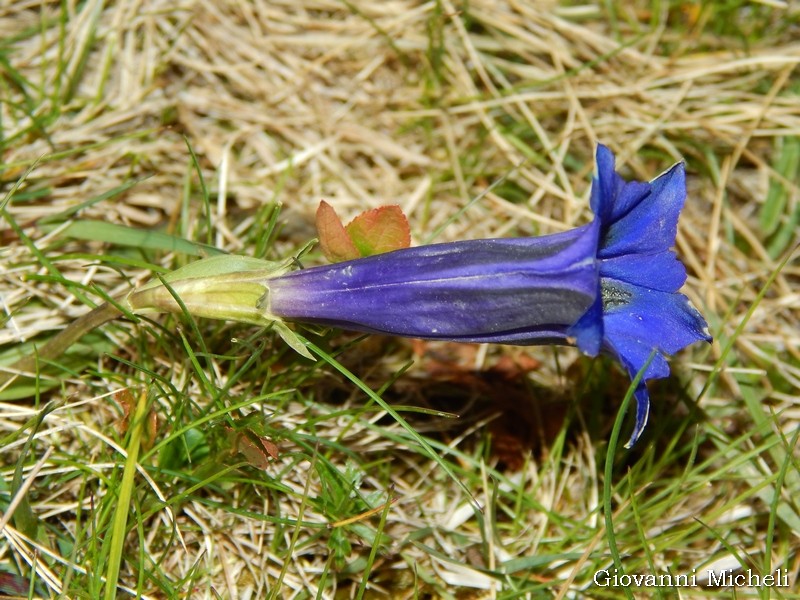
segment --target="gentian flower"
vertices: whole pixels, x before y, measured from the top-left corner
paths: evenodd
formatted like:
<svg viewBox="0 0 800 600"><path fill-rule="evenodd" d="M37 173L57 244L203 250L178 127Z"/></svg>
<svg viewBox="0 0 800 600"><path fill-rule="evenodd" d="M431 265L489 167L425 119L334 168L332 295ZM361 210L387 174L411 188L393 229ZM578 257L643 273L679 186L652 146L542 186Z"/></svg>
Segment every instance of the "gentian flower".
<svg viewBox="0 0 800 600"><path fill-rule="evenodd" d="M472 240L408 248L325 266L292 271L292 262L273 263L246 257L218 256L194 262L132 292L126 299L128 309L135 313L186 311L195 316L273 325L289 345L309 358L309 351L286 326L284 321L305 321L372 333L457 342L487 342L523 345L570 344L591 357L603 352L616 358L632 379L643 372L634 393L637 405L634 429L628 447L638 440L648 419L649 398L645 381L669 376L667 357L694 342L711 339L702 316L679 291L686 278L685 268L670 248L675 240L678 219L686 197L684 165L679 163L649 183L623 180L614 170L614 156L604 145L597 148L597 172L592 184L591 207L595 216L591 223L566 232L530 238Z"/></svg>
<svg viewBox="0 0 800 600"><path fill-rule="evenodd" d="M591 207L596 218L589 224L566 232L530 238L472 240L408 248L331 265L286 272L267 279L268 291L259 304L266 317L323 324L353 330L407 337L464 342L488 342L523 345L571 344L592 357L603 351L617 359L632 379L647 365L634 393L637 405L635 425L628 447L638 440L648 419L649 400L645 381L669 376L667 357L694 342L710 339L703 317L678 290L686 280L686 270L670 248L674 244L678 219L686 197L684 165L679 163L649 183L623 180L614 170L614 156L608 148L599 145L596 156L597 172L592 184Z"/></svg>

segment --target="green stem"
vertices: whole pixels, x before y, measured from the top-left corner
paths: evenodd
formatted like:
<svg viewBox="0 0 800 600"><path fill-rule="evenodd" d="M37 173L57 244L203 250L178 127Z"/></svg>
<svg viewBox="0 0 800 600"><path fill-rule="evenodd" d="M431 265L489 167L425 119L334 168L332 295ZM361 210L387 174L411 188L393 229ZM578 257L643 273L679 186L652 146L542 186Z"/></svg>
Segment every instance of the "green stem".
<svg viewBox="0 0 800 600"><path fill-rule="evenodd" d="M17 361L5 372L0 373L0 389L4 388L19 377L24 378L33 378L39 369L40 365L53 361L63 355L70 346L92 331L104 324L122 315L121 311L111 303L104 303L74 321L48 341L33 354Z"/></svg>
<svg viewBox="0 0 800 600"><path fill-rule="evenodd" d="M134 487L134 482L144 423L147 412L147 394L143 392L139 397L132 423L127 448L127 455L123 471L122 480L119 488L110 542L110 548L106 574L104 600L114 600L117 596L117 588L119 581L119 575L127 529L128 516ZM118 490L108 490L112 493Z"/></svg>

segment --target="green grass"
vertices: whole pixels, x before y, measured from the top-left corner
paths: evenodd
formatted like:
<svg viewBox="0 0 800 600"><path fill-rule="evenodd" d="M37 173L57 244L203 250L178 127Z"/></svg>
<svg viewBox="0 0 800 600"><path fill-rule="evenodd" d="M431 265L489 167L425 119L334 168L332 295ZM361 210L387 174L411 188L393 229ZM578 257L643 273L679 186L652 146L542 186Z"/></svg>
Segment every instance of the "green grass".
<svg viewBox="0 0 800 600"><path fill-rule="evenodd" d="M322 261L319 251L300 252L314 235L311 213L323 196L345 215L393 201L405 206L417 241L551 232L585 222L593 141L612 144L630 177L650 178L679 158L686 159L691 184L677 250L691 271L686 290L711 323L714 347L695 346L673 359L673 377L652 386L652 418L642 442L627 452L617 441L629 431L627 383L609 359L590 360L567 348L479 348L359 336L325 329L298 328L298 338L317 360L300 357L271 329L171 315L121 319L95 329L60 358L34 363L39 376L0 390L0 593L31 597L466 598L492 587L495 598L629 597L798 598L796 589L622 588L598 586L593 577L604 568L630 574L701 574L716 563L764 574L785 568L796 583L800 526L798 286L798 79L792 29L800 25L796 8L750 2L561 4L557 9L474 2L458 6L444 1L383 14L368 3L344 1L338 9L275 7L270 19L242 7L160 6L141 13L130 4L43 5L40 11L0 8L0 31L15 30L0 44L0 295L3 324L0 363L5 368L99 304L200 257L226 252L277 260L303 253L303 265ZM333 145L275 173L269 167L333 137Z"/></svg>

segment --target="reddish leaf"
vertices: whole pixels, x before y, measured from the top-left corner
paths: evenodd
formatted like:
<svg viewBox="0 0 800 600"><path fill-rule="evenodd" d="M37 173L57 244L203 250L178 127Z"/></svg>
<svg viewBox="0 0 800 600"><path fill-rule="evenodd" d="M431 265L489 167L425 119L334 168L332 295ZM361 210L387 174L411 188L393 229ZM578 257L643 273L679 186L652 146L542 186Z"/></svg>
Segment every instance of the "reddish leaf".
<svg viewBox="0 0 800 600"><path fill-rule="evenodd" d="M360 253L331 205L322 199L316 213L316 225L322 250L327 259L332 262L339 262L361 257Z"/></svg>
<svg viewBox="0 0 800 600"><path fill-rule="evenodd" d="M129 389L121 389L113 395L114 400L120 405L123 411L122 417L116 422L115 426L120 435L125 435L129 428L131 416L135 408L136 400L132 393ZM154 444L158 431L158 419L157 414L152 410L148 410L146 417L144 434L142 438L142 446L145 450L149 450Z"/></svg>
<svg viewBox="0 0 800 600"><path fill-rule="evenodd" d="M0 597L17 597L28 598L30 583L27 579L15 574L11 573L0 572Z"/></svg>
<svg viewBox="0 0 800 600"><path fill-rule="evenodd" d="M158 418L156 412L150 410L147 415L145 426L145 433L142 439L142 446L147 452L153 447L158 431Z"/></svg>
<svg viewBox="0 0 800 600"><path fill-rule="evenodd" d="M123 411L123 415L115 424L116 428L120 435L125 435L128 431L130 416L132 414L135 404L135 399L132 393L129 389L123 389L114 393L113 398L120 406Z"/></svg>
<svg viewBox="0 0 800 600"><path fill-rule="evenodd" d="M361 256L368 256L409 247L410 243L410 228L407 219L398 205L376 207L357 216L345 229Z"/></svg>
<svg viewBox="0 0 800 600"><path fill-rule="evenodd" d="M267 438L257 435L252 429L245 427L237 431L235 431L228 426L224 426L231 444L231 449L233 453L239 453L243 455L248 463L253 466L262 470L268 468L270 458L277 460L279 456L279 447Z"/></svg>

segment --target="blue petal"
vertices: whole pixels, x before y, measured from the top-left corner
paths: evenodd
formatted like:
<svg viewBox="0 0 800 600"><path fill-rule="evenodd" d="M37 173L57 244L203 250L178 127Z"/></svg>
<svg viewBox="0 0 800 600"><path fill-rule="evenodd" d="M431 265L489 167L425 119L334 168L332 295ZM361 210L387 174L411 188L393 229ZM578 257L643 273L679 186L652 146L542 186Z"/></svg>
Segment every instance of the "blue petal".
<svg viewBox="0 0 800 600"><path fill-rule="evenodd" d="M631 448L639 439L648 421L650 405L649 394L644 381L641 381L634 392L634 398L636 401L636 408L635 423L633 431L629 440L625 445L626 448Z"/></svg>
<svg viewBox="0 0 800 600"><path fill-rule="evenodd" d="M567 330L567 334L570 338L574 338L575 345L585 354L593 357L598 355L601 350L604 336L603 313L603 303L599 293L595 301L586 313L573 325Z"/></svg>
<svg viewBox="0 0 800 600"><path fill-rule="evenodd" d="M634 338L650 348L655 348L665 354L672 354L697 341L710 341L705 322L701 315L690 303L687 297L678 293L669 293L628 284L623 282L604 279L602 283L604 300L606 304L604 322L606 339L613 345L615 335L623 335ZM637 370L643 365L639 364L633 370Z"/></svg>
<svg viewBox="0 0 800 600"><path fill-rule="evenodd" d="M623 255L600 260L600 276L621 281L665 292L676 292L686 281L686 269L672 250L655 254L639 254Z"/></svg>
<svg viewBox="0 0 800 600"><path fill-rule="evenodd" d="M620 178L615 171L615 158L610 149L599 143L596 152L596 175L593 181L591 191L590 206L596 218L603 222L610 222L614 200L617 194Z"/></svg>
<svg viewBox="0 0 800 600"><path fill-rule="evenodd" d="M623 323L619 321L606 322L606 332L605 347L622 365L632 379L646 364L653 350L659 350L652 343L634 334L629 333ZM663 354L657 351L643 375L644 380L663 378L669 376L669 366Z"/></svg>
<svg viewBox="0 0 800 600"><path fill-rule="evenodd" d="M650 183L650 192L641 199L617 220L612 222L605 230L598 256L604 258L628 254L653 254L665 251L674 245L677 229L678 219L685 200L685 171L683 163L679 163ZM633 193L629 199L635 197Z"/></svg>
<svg viewBox="0 0 800 600"><path fill-rule="evenodd" d="M615 158L613 154L606 146L598 145L596 156L596 168L597 172L592 185L590 205L595 215L605 224L610 224L622 218L644 198L651 192L651 183L634 181L626 182L615 170Z"/></svg>

